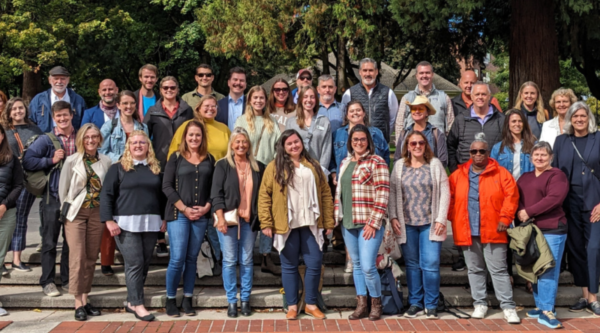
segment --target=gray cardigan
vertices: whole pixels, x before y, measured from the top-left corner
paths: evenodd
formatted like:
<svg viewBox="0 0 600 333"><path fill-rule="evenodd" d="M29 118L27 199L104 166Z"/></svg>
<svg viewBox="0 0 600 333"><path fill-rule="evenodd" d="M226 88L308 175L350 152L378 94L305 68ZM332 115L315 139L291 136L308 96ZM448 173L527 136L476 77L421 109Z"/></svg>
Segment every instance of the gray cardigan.
<svg viewBox="0 0 600 333"><path fill-rule="evenodd" d="M431 217L430 240L442 242L446 239L447 234L446 232L439 236L435 235L433 225L434 221L446 225L447 221L447 217L450 201L450 193L448 177L445 169L439 159L433 158L430 162L430 170L433 183ZM403 198L401 182L404 165L404 159L400 159L395 164L390 179L390 192L388 210L390 221L395 218L399 220L400 224L401 234L399 237L399 244L406 244L406 233L405 220L403 206Z"/></svg>
<svg viewBox="0 0 600 333"><path fill-rule="evenodd" d="M308 151L311 157L319 161L319 163L327 177L329 174L329 166L332 156L332 138L330 122L326 116L317 114L312 117L311 127L313 127L312 135L311 139L307 138L309 133L309 128L301 128L297 123L297 116L289 118L286 123L286 129L293 129L298 132L305 143L305 147ZM309 142L307 147L306 142Z"/></svg>

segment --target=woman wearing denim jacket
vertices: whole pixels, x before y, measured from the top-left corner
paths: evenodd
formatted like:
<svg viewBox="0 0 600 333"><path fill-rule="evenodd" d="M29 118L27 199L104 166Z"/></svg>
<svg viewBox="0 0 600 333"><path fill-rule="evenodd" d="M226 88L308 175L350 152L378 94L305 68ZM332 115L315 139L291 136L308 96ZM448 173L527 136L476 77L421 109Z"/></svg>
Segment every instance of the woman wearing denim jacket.
<svg viewBox="0 0 600 333"><path fill-rule="evenodd" d="M121 157L125 150L125 143L131 132L137 130L141 130L148 134L147 125L141 122L137 110L136 98L133 92L124 89L117 97L117 106L119 110L119 117L105 123L101 129L101 134L104 139L101 147L99 150L100 153L109 157L113 163L118 161ZM111 267L114 263L114 256L116 245L114 237L111 237L109 232L106 229L103 233L101 247L101 270L104 275L109 276L115 274Z"/></svg>
<svg viewBox="0 0 600 333"><path fill-rule="evenodd" d="M512 173L516 181L523 173L533 171L535 166L531 163L530 154L536 140L532 133L526 118L518 109L510 109L505 114L505 120L502 130L502 141L494 145L491 151L490 157L494 159L503 167Z"/></svg>
<svg viewBox="0 0 600 333"><path fill-rule="evenodd" d="M389 171L388 166L382 158L374 154L375 150L373 141L367 127L363 125L355 125L350 132L347 149L349 154L342 162L340 168L340 176L337 184L334 205L334 219L337 223L342 223L342 232L348 252L353 262L353 274L357 295L357 308L349 317L350 321L368 317L371 320L379 320L382 314L381 293L381 284L376 265L377 256L383 237L382 220L387 211L389 195ZM367 300L367 290L371 297L371 310L369 314Z"/></svg>

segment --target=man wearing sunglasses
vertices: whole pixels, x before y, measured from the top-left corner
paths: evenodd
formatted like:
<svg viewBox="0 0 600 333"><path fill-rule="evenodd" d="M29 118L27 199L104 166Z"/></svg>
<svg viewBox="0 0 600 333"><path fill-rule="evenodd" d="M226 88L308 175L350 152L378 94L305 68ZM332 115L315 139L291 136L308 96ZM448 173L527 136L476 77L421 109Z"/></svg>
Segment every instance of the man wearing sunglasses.
<svg viewBox="0 0 600 333"><path fill-rule="evenodd" d="M469 148L470 159L459 167L449 178L451 196L448 218L451 222L454 242L458 246L462 247L467 267L471 293L474 300L474 311L471 318L484 319L488 311L487 303L486 282L488 269L493 283L495 295L503 311L505 320L511 324L517 324L521 322L515 310L516 305L513 299L513 291L506 264L508 236L506 231L513 220L518 206L519 192L512 174L490 157L489 145L483 133L477 133Z"/></svg>
<svg viewBox="0 0 600 333"><path fill-rule="evenodd" d="M206 95L211 95L215 97L217 101L222 99L226 96L215 91L212 86L215 77L212 68L207 64L200 64L195 71L195 79L197 83L197 88L183 95L182 98L192 109L195 109L200 99L201 98Z"/></svg>
<svg viewBox="0 0 600 333"><path fill-rule="evenodd" d="M297 88L296 88L292 91L293 99L294 103L297 104L298 100L299 92L302 87L311 86L312 84L312 78L313 80L312 74L309 69L302 69L297 73L296 80L296 84Z"/></svg>

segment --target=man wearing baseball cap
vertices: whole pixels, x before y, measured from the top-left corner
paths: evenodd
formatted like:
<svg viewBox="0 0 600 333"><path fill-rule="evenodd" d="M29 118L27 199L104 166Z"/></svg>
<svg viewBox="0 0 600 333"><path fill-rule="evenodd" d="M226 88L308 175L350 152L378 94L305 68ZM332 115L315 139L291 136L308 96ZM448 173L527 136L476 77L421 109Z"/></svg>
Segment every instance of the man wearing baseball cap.
<svg viewBox="0 0 600 333"><path fill-rule="evenodd" d="M302 69L297 73L296 80L296 84L297 88L295 88L292 92L292 93L294 97L294 103L297 104L298 102L299 89L306 86L311 86L312 84L312 78L313 80L312 74L309 69Z"/></svg>
<svg viewBox="0 0 600 333"><path fill-rule="evenodd" d="M76 130L80 127L84 111L87 107L83 98L68 87L70 79L70 74L67 69L61 66L56 66L50 70L48 80L51 86L50 89L36 95L30 102L30 119L45 133L51 132L55 125L51 115L51 108L54 103L58 101L64 101L70 103L73 114L72 124Z"/></svg>

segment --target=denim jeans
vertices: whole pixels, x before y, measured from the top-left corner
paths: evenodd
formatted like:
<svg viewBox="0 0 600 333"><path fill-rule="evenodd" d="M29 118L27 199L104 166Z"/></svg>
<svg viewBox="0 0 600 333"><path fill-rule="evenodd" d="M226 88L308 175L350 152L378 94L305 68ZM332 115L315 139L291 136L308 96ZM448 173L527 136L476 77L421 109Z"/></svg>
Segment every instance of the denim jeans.
<svg viewBox="0 0 600 333"><path fill-rule="evenodd" d="M223 258L223 270L222 275L228 302L237 304L237 278L236 267L239 262L240 269L240 295L241 301L249 301L253 282L253 250L257 232L253 232L249 223L240 219L240 238L238 241L238 226L228 227L226 235L217 231Z"/></svg>
<svg viewBox="0 0 600 333"><path fill-rule="evenodd" d="M215 258L213 258L217 261L221 261L222 257L221 249L219 240L220 240L219 232L217 230L213 225L214 221L212 217L211 217L208 224L207 233L206 233L209 243L211 246L213 250Z"/></svg>
<svg viewBox="0 0 600 333"><path fill-rule="evenodd" d="M367 289L371 297L381 297L381 281L376 266L376 260L379 248L382 242L384 229L377 230L374 237L368 240L363 239L363 228L357 229L347 229L342 226L342 234L348 251L353 264L353 277L357 295L360 296L367 296Z"/></svg>
<svg viewBox="0 0 600 333"><path fill-rule="evenodd" d="M440 283L440 254L442 246L442 242L432 241L429 239L430 235L431 224L418 226L406 225L406 243L401 245L402 252L405 258L407 278L408 296L409 305L415 305L423 309L433 309L437 308L439 295Z"/></svg>
<svg viewBox="0 0 600 333"><path fill-rule="evenodd" d="M538 282L533 285L533 293L536 307L543 311L553 311L555 303L559 281L561 260L564 252L567 235L543 234L554 257L556 265L553 267L545 271L542 275L538 277ZM543 292L538 293L538 289Z"/></svg>
<svg viewBox="0 0 600 333"><path fill-rule="evenodd" d="M166 276L167 298L176 298L177 289L183 274L183 288L184 296L191 297L194 289L196 277L197 260L202 242L208 225L208 220L205 216L195 221L189 220L184 214L178 213L178 219L167 223L167 229L170 239L170 245L171 253Z"/></svg>

